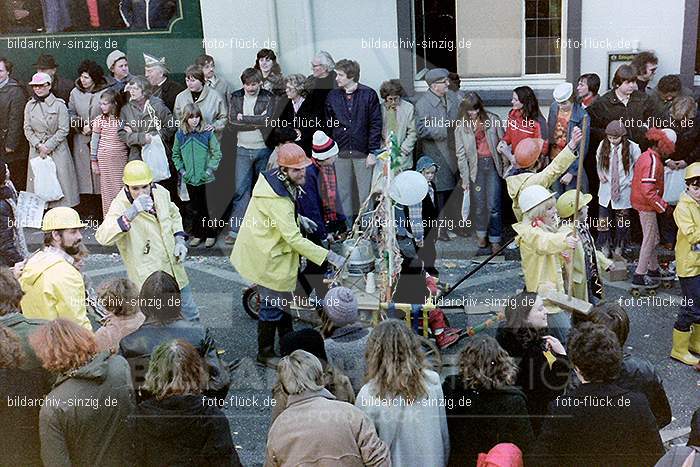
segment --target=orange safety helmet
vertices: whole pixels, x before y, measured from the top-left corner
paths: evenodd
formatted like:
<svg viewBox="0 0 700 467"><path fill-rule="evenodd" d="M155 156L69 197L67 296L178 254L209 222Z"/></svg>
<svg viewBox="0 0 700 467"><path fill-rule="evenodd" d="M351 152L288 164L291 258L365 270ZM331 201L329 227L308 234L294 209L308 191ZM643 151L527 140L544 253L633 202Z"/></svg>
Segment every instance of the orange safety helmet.
<svg viewBox="0 0 700 467"><path fill-rule="evenodd" d="M519 168L529 168L537 161L541 153L544 142L544 140L539 138L527 138L520 141L516 147L514 153L515 161Z"/></svg>
<svg viewBox="0 0 700 467"><path fill-rule="evenodd" d="M277 162L280 167L285 167L297 169L301 169L307 167L313 163L306 155L303 149L298 145L294 143L285 143L277 148Z"/></svg>

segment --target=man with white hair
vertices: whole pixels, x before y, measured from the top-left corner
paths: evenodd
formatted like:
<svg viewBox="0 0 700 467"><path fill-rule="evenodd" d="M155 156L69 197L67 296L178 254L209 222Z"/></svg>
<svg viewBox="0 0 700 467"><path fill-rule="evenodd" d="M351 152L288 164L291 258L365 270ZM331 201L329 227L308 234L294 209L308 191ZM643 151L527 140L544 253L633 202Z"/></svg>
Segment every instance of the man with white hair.
<svg viewBox="0 0 700 467"><path fill-rule="evenodd" d="M307 81L309 92L308 98L313 115L323 115L325 111L325 103L329 92L333 89L337 88L335 66L335 62L330 54L325 51L320 51L311 59L312 74L307 77ZM330 135L325 120L318 129Z"/></svg>
<svg viewBox="0 0 700 467"><path fill-rule="evenodd" d="M170 111L174 112L174 106L177 95L185 89L183 85L169 78L169 71L164 57L158 58L152 56L144 53L145 71L145 75L149 82L154 88L153 96L160 97L164 102Z"/></svg>
<svg viewBox="0 0 700 467"><path fill-rule="evenodd" d="M274 421L268 433L266 465L308 465L320 463L330 459L342 459L342 465L350 467L369 466L391 466L390 452L387 446L379 437L372 421L358 408L348 403L337 401L334 395L324 388L322 366L317 357L303 350L297 350L281 360L277 368L278 378L283 390L288 396L286 408Z"/></svg>

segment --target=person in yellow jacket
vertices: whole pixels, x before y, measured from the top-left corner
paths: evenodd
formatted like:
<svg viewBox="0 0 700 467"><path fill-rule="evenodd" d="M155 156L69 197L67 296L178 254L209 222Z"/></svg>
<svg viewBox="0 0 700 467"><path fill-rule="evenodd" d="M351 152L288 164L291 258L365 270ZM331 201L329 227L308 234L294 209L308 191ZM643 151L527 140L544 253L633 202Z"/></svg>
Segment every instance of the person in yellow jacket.
<svg viewBox="0 0 700 467"><path fill-rule="evenodd" d="M85 299L85 285L82 275L74 265L72 255L76 254L82 239L81 229L85 226L74 209L66 207L56 207L46 212L42 221L42 230L44 234L44 248L36 253L27 260L20 274L19 281L24 294L20 304L23 315L27 318L52 320L60 318L70 320L87 329L93 330L87 315Z"/></svg>
<svg viewBox="0 0 700 467"><path fill-rule="evenodd" d="M516 235L516 243L520 249L522 267L527 292L541 292L542 286L560 292L565 292L562 268L562 260L571 261L571 251L580 244L572 229L560 227L553 193L539 185L532 185L524 189L519 197L519 206L523 214L522 221L513 225ZM571 326L569 314L557 307L549 305L547 309L550 332L564 344Z"/></svg>
<svg viewBox="0 0 700 467"><path fill-rule="evenodd" d="M274 352L275 334L277 329L280 338L292 330L292 319L288 312L297 281L300 255L320 266L326 261L341 269L345 258L316 244L302 236L299 223L305 230L310 231L314 228L314 222L300 215L298 220L295 204L301 186L305 184L306 167L312 163L301 147L293 143L286 143L278 147L278 168L261 173L254 187L251 198L230 257L231 263L242 277L258 285L260 300L258 327L258 361L269 366L276 365L278 359Z"/></svg>
<svg viewBox="0 0 700 467"><path fill-rule="evenodd" d="M676 262L676 271L686 303L677 316L673 331L673 345L671 357L689 365L695 365L699 364L699 359L690 353L700 354L700 162L695 162L686 168L685 177L687 188L681 195L673 214L678 230L675 250Z"/></svg>
<svg viewBox="0 0 700 467"><path fill-rule="evenodd" d="M528 138L521 141L516 147L514 157L504 148L505 142L501 142L498 147L499 151L508 157L512 165L505 178L509 196L513 201L513 210L517 220L522 221L523 213L519 207L517 200L524 189L529 186L538 185L548 188L564 174L577 157L575 151L582 136L581 130L576 126L572 131L571 139L567 145L542 172L534 172L537 167L542 146L545 142L541 139Z"/></svg>
<svg viewBox="0 0 700 467"><path fill-rule="evenodd" d="M96 240L103 245L116 245L124 262L129 279L140 288L143 283L153 272L163 271L176 278L181 294L181 308L184 318L190 321L199 321L199 316L187 274L184 267L184 260L187 254L186 240L187 236L183 228L181 216L177 207L171 200L169 192L162 186L153 182L152 172L145 162L137 160L126 163L123 176L124 188L112 201L104 221L96 231Z"/></svg>
<svg viewBox="0 0 700 467"><path fill-rule="evenodd" d="M588 222L588 205L593 197L589 194L581 193L579 197L579 207L578 216L574 216L576 190L570 190L563 193L557 200L556 205L558 214L562 221L562 226L567 227L573 232L574 228L577 236L580 240L573 254L572 273L573 277L572 290L572 296L591 303L595 305L604 299L604 292L601 274L603 270L608 271L614 263L597 249L594 240L590 232Z"/></svg>

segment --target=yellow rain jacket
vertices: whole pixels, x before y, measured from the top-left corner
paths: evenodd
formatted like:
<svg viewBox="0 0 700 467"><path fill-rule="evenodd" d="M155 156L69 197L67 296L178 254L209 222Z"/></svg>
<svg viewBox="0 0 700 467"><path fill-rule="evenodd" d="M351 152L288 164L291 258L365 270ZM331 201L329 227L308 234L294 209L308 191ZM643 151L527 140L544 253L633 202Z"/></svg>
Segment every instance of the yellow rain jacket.
<svg viewBox="0 0 700 467"><path fill-rule="evenodd" d="M573 275L572 296L588 302L588 277L586 273L583 243L579 242L574 252L572 273ZM602 282L602 274L611 266L612 261L596 249L596 259ZM562 268L567 267L562 257ZM569 232L573 232L573 228L568 226ZM561 228L561 232L568 227L566 226Z"/></svg>
<svg viewBox="0 0 700 467"><path fill-rule="evenodd" d="M562 263L560 254L569 248L565 241L571 230L561 229L557 232L548 232L538 227L533 227L528 222L513 223L513 228L518 235L515 240L520 249L522 267L527 291L532 292L538 292L539 286L545 283L550 283L554 285L556 291L565 292L562 271ZM553 313L561 311L558 307L548 308L548 312Z"/></svg>
<svg viewBox="0 0 700 467"><path fill-rule="evenodd" d="M87 329L92 330L92 326L88 320L85 299L85 287L83 277L70 261L70 256L54 248L46 248L28 259L19 280L22 289L25 294L20 304L23 315L28 318L35 319L55 320L61 318L73 321Z"/></svg>
<svg viewBox="0 0 700 467"><path fill-rule="evenodd" d="M700 205L686 193L682 193L673 214L676 223L678 227L677 241L675 249L676 261L676 272L679 277L694 277L700 275L700 251L693 251L693 245L700 243Z"/></svg>
<svg viewBox="0 0 700 467"><path fill-rule="evenodd" d="M519 223L522 219L522 213L520 209L518 201L519 195L524 188L535 185L540 185L548 188L559 178L564 174L569 167L576 159L576 155L567 145L551 162L544 170L538 173L530 172L525 172L512 175L506 177L506 182L508 193L513 202L513 211Z"/></svg>
<svg viewBox="0 0 700 467"><path fill-rule="evenodd" d="M293 292L296 286L300 255L320 266L325 260L329 251L302 236L296 217L294 202L284 186L275 176L266 172L259 176L252 193L252 197L247 209L230 257L231 263L242 277L252 282L279 292Z"/></svg>
<svg viewBox="0 0 700 467"><path fill-rule="evenodd" d="M182 219L177 207L170 199L169 193L162 185L154 184L151 192L157 216L143 211L131 221L130 230L123 230L118 220L133 203L129 201L125 189L121 190L111 204L104 221L96 231L95 238L101 245L116 245L123 259L129 279L140 288L148 276L157 271L164 271L174 276L181 290L188 285L189 281L183 264L177 262L173 254L175 243L174 233L183 231Z"/></svg>

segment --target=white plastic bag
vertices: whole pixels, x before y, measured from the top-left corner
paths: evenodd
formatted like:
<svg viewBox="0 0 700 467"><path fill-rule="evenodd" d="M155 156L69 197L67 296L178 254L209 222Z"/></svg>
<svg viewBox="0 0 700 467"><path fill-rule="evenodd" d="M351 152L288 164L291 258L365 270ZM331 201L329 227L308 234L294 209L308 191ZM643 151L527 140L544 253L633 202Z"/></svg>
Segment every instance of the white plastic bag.
<svg viewBox="0 0 700 467"><path fill-rule="evenodd" d="M170 172L165 148L160 135L152 134L151 137L151 143L143 146L141 155L144 162L148 165L152 172L155 182L161 181L170 178Z"/></svg>
<svg viewBox="0 0 700 467"><path fill-rule="evenodd" d="M468 221L470 214L470 204L471 190L463 191L463 200L462 204L461 213L464 225L469 226Z"/></svg>
<svg viewBox="0 0 700 467"><path fill-rule="evenodd" d="M190 201L190 195L189 195L184 177L180 176L179 178L178 187L178 195L181 201L186 202Z"/></svg>
<svg viewBox="0 0 700 467"><path fill-rule="evenodd" d="M30 160L31 168L34 175L34 193L39 196L45 201L49 202L61 199L64 195L58 179L55 164L51 157L42 158L36 157Z"/></svg>
<svg viewBox="0 0 700 467"><path fill-rule="evenodd" d="M664 176L664 188L663 199L670 204L677 204L681 195L685 189L684 170L673 170L667 167L666 166Z"/></svg>

